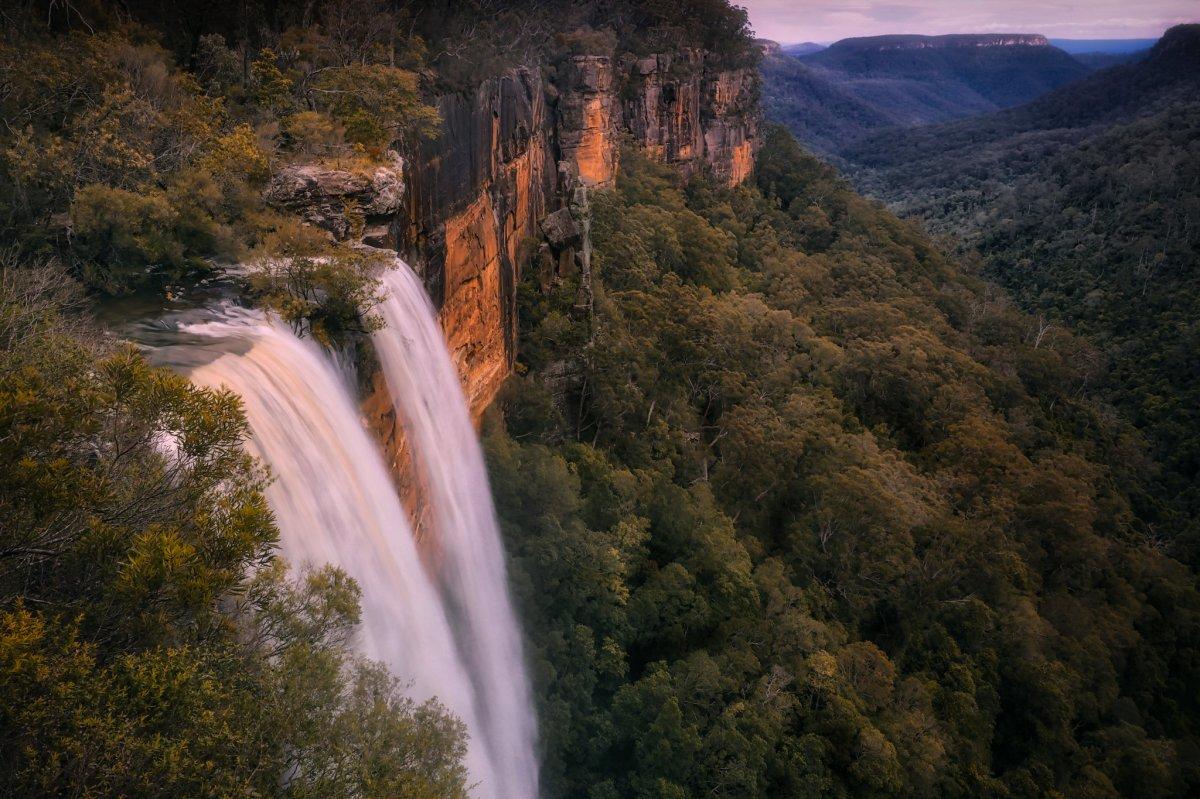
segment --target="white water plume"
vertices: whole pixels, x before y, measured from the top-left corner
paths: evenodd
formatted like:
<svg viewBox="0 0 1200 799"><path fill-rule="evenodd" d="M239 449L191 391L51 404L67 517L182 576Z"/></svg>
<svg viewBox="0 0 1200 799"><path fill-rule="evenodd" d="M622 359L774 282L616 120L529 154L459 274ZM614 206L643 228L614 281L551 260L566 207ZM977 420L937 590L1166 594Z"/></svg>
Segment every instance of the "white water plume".
<svg viewBox="0 0 1200 799"><path fill-rule="evenodd" d="M387 326L372 336L391 396L411 444L417 468L428 484L438 580L449 602L459 644L475 688L476 713L494 770L494 794L509 799L532 799L537 796L536 722L517 620L508 593L504 554L479 441L471 420L462 387L431 303L418 277L401 261L382 278L389 297L379 308Z"/></svg>
<svg viewBox="0 0 1200 799"><path fill-rule="evenodd" d="M279 525L283 553L293 566L336 564L356 579L362 590L362 617L357 644L366 656L386 663L398 678L411 681L410 696L419 701L435 696L467 725L469 737L467 765L476 798L491 799L517 795L498 791L491 725L484 725L475 710L480 704L441 597L422 566L409 523L379 449L364 428L352 394L326 352L310 340L300 340L281 322L270 323L260 313L227 307L219 320L182 326L186 342L159 351L157 359L175 365L201 386L230 388L242 397L251 432L250 450L270 466L275 479L265 493Z"/></svg>

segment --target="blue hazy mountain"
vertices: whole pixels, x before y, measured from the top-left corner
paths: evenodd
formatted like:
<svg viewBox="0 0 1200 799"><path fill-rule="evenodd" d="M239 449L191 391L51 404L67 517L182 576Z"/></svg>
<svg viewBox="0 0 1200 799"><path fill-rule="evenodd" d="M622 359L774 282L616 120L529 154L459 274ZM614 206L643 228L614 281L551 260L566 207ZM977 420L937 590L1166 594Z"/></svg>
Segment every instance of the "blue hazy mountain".
<svg viewBox="0 0 1200 799"><path fill-rule="evenodd" d="M785 48L766 51L763 63L765 107L769 116L791 128L801 140L820 153L833 153L857 136L877 129L945 122L1016 106L1088 74L1090 69L1037 34L983 34L940 36L895 35L845 39L808 55L792 57Z"/></svg>

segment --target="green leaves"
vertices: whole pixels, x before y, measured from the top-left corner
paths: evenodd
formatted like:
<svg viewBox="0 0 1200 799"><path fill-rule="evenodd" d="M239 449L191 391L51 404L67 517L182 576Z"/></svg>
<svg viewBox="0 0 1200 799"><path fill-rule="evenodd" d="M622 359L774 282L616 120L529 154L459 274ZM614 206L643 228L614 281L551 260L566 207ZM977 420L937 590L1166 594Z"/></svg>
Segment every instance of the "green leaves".
<svg viewBox="0 0 1200 799"><path fill-rule="evenodd" d="M371 254L332 245L322 231L281 219L276 229L267 237L262 250L255 258L256 271L250 274L250 286L266 307L274 311L301 335L310 334L324 345L342 344L349 335L368 333L382 326L382 319L372 311L384 299L376 273L386 266L386 256Z"/></svg>

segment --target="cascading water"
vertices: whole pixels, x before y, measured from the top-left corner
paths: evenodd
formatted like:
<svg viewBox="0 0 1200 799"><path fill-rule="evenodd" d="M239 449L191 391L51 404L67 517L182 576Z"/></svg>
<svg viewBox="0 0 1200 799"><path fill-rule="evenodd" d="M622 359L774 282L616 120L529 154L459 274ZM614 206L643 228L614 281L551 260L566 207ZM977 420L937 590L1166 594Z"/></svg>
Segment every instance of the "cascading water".
<svg viewBox="0 0 1200 799"><path fill-rule="evenodd" d="M516 617L508 594L503 551L481 449L459 380L434 311L419 278L401 261L382 277L389 296L379 308L387 325L372 337L391 396L411 442L417 468L428 483L437 550L437 575L451 606L458 638L476 689L476 713L484 730L484 739L494 767L498 795L515 799L533 799L537 794L536 723Z"/></svg>
<svg viewBox="0 0 1200 799"><path fill-rule="evenodd" d="M476 709L481 705L439 593L423 568L406 516L379 450L364 429L348 387L326 353L310 340L300 340L283 323L270 324L261 314L231 307L222 310L220 320L182 325L187 342L157 350L156 359L183 371L199 385L230 388L242 397L251 432L250 450L270 466L275 478L266 495L277 519L283 553L294 566L335 564L354 577L363 591L359 647L368 657L385 662L400 679L413 681L409 694L418 701L435 696L465 723L469 734L467 765L478 799L506 799L519 795L499 788L510 783L506 764L495 762L495 724L483 722Z"/></svg>

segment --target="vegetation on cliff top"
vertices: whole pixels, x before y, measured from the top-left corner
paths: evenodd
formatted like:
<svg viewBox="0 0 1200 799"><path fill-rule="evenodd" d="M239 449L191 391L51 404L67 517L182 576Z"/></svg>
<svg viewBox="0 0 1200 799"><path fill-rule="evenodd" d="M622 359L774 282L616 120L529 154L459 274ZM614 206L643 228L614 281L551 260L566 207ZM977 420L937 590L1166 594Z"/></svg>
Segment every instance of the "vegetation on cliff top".
<svg viewBox="0 0 1200 799"><path fill-rule="evenodd" d="M268 475L243 450L247 427L234 394L196 389L183 377L149 367L132 348L111 346L77 317L78 291L60 268L15 263L7 255L0 267L0 695L0 794L7 796L290 797L465 797L464 728L435 702L415 705L385 670L350 653L349 637L358 619L358 587L344 574L326 567L289 580L274 553L277 533L261 490Z"/></svg>
<svg viewBox="0 0 1200 799"><path fill-rule="evenodd" d="M1100 359L1086 343L1016 311L996 289L966 275L913 228L856 195L782 131L772 132L758 160L757 185L725 190L702 182L680 187L676 175L627 152L616 191L594 198L594 315L580 304L580 275L531 275L521 294L521 364L487 437L498 508L514 555L513 572L532 640L550 795L602 797L945 796L1187 796L1200 788L1200 752L1196 737L1200 602L1193 572L1171 557L1134 507L1155 470L1136 435L1088 397Z"/></svg>
<svg viewBox="0 0 1200 799"><path fill-rule="evenodd" d="M368 258L335 245L327 234L300 228L290 216L269 208L262 193L271 173L290 161L321 162L351 170L373 167L393 144L432 133L438 117L418 92L419 55L403 48L382 5L345 2L324 4L307 27L285 26L261 46L229 45L218 32L199 35L188 52L178 56L161 44L174 38L103 8L52 4L49 15L36 4L5 16L0 26L0 72L4 77L0 114L0 235L29 258L56 257L95 292L118 294L141 290L178 291L211 274L214 266L243 261L263 267L253 289L301 330L329 341L372 324L367 312L375 291Z"/></svg>

